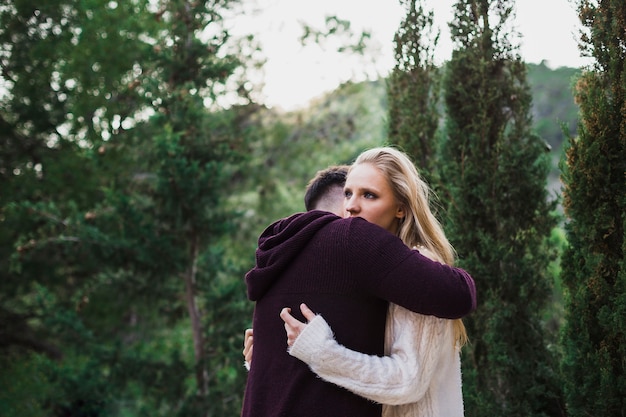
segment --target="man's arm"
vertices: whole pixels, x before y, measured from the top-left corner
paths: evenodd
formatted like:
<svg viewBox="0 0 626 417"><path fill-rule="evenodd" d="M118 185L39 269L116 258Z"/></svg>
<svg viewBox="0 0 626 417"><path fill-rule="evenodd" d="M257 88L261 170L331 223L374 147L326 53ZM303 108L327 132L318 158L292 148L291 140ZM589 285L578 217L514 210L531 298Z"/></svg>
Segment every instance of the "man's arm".
<svg viewBox="0 0 626 417"><path fill-rule="evenodd" d="M465 270L430 260L418 252L409 248L396 236L377 226L359 218L352 218L349 231L339 250L344 254L348 265L358 265L363 272L361 284L364 290L377 297L402 306L417 313L451 319L461 318L472 312L476 307L476 287L473 279Z"/></svg>

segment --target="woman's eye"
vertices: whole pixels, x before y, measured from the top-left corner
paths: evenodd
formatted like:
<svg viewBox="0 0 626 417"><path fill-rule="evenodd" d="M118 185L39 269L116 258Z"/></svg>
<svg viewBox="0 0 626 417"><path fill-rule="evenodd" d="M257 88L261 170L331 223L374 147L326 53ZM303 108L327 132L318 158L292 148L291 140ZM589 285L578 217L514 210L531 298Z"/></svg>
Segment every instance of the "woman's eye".
<svg viewBox="0 0 626 417"><path fill-rule="evenodd" d="M365 192L364 195L365 198L368 199L373 199L377 197L372 193L368 192L367 192Z"/></svg>
<svg viewBox="0 0 626 417"><path fill-rule="evenodd" d="M352 192L348 191L344 191L344 197L346 198L350 198L352 196Z"/></svg>

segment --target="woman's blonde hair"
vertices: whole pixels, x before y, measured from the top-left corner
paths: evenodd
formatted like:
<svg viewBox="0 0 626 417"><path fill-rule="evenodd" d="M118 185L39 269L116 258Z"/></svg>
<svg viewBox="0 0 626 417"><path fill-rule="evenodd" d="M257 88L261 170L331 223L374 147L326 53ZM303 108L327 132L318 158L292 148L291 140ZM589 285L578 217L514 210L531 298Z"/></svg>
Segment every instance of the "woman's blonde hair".
<svg viewBox="0 0 626 417"><path fill-rule="evenodd" d="M370 164L379 169L388 180L396 199L404 209L405 217L400 220L397 234L408 247L423 247L436 255L438 261L453 266L455 259L455 251L445 235L442 226L432 212L430 206L431 189L421 177L412 161L404 152L392 147L379 147L365 151L359 155L353 165ZM455 341L462 347L468 339L462 320L458 319L455 323Z"/></svg>

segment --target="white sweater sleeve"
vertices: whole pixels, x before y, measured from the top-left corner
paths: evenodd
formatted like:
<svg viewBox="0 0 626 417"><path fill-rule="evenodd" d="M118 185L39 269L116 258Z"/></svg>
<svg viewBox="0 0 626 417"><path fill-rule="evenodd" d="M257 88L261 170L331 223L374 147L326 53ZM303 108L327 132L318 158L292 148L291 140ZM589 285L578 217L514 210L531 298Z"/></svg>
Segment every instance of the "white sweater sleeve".
<svg viewBox="0 0 626 417"><path fill-rule="evenodd" d="M454 344L453 336L450 331L449 321L430 316L419 315L396 305L391 305L387 322L387 343L389 355L382 357L360 353L349 349L337 343L327 322L320 316L315 317L298 337L288 353L307 363L311 369L323 379L345 388L361 396L383 404L394 405L411 403L419 401L427 391L437 368L443 350L448 353L451 349L441 349L444 343Z"/></svg>

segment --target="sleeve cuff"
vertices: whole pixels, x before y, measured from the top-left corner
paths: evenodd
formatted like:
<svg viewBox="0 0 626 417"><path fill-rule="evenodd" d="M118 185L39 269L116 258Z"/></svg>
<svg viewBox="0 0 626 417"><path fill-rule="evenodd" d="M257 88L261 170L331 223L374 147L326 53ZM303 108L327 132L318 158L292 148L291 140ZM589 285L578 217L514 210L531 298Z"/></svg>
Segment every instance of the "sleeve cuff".
<svg viewBox="0 0 626 417"><path fill-rule="evenodd" d="M321 315L317 315L314 319L310 321L306 327L298 336L293 346L288 349L289 354L307 363L313 361L314 357L320 352L323 345L328 341L334 339L331 328Z"/></svg>

